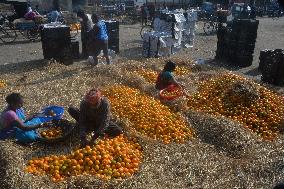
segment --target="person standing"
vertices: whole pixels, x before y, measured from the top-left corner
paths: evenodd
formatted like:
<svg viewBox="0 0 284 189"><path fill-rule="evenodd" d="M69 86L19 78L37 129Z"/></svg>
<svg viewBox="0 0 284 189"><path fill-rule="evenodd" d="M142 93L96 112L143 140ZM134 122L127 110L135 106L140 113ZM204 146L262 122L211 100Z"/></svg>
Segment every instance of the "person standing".
<svg viewBox="0 0 284 189"><path fill-rule="evenodd" d="M83 58L87 58L88 54L88 49L87 45L89 38L89 32L92 30L93 24L91 20L83 10L79 10L77 13L77 17L78 17L82 19L80 23L81 23L81 33L82 49L82 56Z"/></svg>
<svg viewBox="0 0 284 189"><path fill-rule="evenodd" d="M104 22L99 19L98 15L94 14L92 16L92 20L94 24L93 28L90 32L90 39L88 43L89 51L90 56L93 56L94 64L95 65L99 64L98 63L98 56L102 50L104 55L104 56L106 59L107 64L110 64L110 60L108 52L108 37L106 25Z"/></svg>
<svg viewBox="0 0 284 189"><path fill-rule="evenodd" d="M142 20L142 27L144 24L147 25L147 21L149 16L148 6L147 8L146 4L143 4L143 6L141 6L141 12L142 16L141 14Z"/></svg>
<svg viewBox="0 0 284 189"><path fill-rule="evenodd" d="M152 3L151 3L148 8L149 12L150 21L152 22L155 16L155 5Z"/></svg>

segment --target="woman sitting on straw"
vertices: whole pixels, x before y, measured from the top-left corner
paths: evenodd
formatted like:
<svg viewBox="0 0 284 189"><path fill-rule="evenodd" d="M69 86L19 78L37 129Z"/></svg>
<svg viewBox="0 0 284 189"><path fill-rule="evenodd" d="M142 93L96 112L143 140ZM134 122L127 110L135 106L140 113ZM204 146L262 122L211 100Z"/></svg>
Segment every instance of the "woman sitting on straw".
<svg viewBox="0 0 284 189"><path fill-rule="evenodd" d="M17 138L18 142L25 143L33 142L37 140L38 139L38 135L36 131L34 130L44 125L39 120L38 118L28 119L26 117L25 113L23 109L23 97L18 93L12 93L6 97L6 101L8 105L7 107L2 113L0 117L0 124L1 128L0 133L0 140L3 140L13 138Z"/></svg>
<svg viewBox="0 0 284 189"><path fill-rule="evenodd" d="M85 96L80 105L80 110L71 106L68 110L69 114L78 122L80 130L81 144L83 146L87 145L88 141L86 136L93 131L93 134L91 142L94 142L97 138L105 133L106 134L112 137L114 137L122 133L122 131L120 127L110 122L111 113L110 112L110 106L109 102L107 98L102 96L100 91L97 89L91 89Z"/></svg>
<svg viewBox="0 0 284 189"><path fill-rule="evenodd" d="M174 72L176 67L176 65L175 63L171 61L167 61L167 62L164 67L163 71L159 74L157 79L156 82L155 88L159 90L162 90L170 86L170 85L174 85L179 87L182 88L183 86L175 80L175 79L172 72Z"/></svg>

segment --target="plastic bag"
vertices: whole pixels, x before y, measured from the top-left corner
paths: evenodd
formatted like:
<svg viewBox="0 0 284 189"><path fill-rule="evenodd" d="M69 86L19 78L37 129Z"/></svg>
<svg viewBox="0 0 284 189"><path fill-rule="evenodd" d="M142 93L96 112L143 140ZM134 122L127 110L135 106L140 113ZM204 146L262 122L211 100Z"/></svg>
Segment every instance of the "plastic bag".
<svg viewBox="0 0 284 189"><path fill-rule="evenodd" d="M87 60L88 63L90 64L94 64L95 61L94 60L93 56L89 56Z"/></svg>

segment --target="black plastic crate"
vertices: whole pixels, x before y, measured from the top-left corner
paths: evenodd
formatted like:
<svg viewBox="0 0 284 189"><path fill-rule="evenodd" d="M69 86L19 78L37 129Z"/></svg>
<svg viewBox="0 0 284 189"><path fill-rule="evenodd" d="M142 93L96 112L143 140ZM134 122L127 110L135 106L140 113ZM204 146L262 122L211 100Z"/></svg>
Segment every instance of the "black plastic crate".
<svg viewBox="0 0 284 189"><path fill-rule="evenodd" d="M236 56L235 60L234 62L236 66L243 67L247 67L252 65L253 60L253 56Z"/></svg>
<svg viewBox="0 0 284 189"><path fill-rule="evenodd" d="M117 54L119 51L119 22L117 21L111 20L108 20L104 21L106 25L108 36L109 37L108 41L108 45L109 49L114 50Z"/></svg>
<svg viewBox="0 0 284 189"><path fill-rule="evenodd" d="M58 60L63 63L68 65L73 63L72 46L71 44L70 29L69 27L48 27L47 29L45 26L41 32L42 37L41 39L42 43L43 55L45 59L54 59Z"/></svg>
<svg viewBox="0 0 284 189"><path fill-rule="evenodd" d="M41 38L42 40L57 39L64 38L68 38L72 37L70 35L70 28L68 27L58 27L54 28L50 27L44 27L42 31L41 29Z"/></svg>
<svg viewBox="0 0 284 189"><path fill-rule="evenodd" d="M259 68L262 74L262 80L265 82L271 83L277 85L283 85L284 81L284 51L280 49L275 49L277 50L267 50L261 51L259 60L260 60L259 64Z"/></svg>

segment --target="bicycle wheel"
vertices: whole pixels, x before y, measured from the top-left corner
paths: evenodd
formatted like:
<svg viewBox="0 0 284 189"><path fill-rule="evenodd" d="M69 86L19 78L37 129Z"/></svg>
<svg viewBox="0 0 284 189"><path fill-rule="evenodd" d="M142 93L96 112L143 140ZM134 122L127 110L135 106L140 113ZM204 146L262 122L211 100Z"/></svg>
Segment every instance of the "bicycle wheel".
<svg viewBox="0 0 284 189"><path fill-rule="evenodd" d="M140 35L143 40L143 37L144 33L151 32L153 30L151 26L147 25L145 26L143 26L140 31Z"/></svg>
<svg viewBox="0 0 284 189"><path fill-rule="evenodd" d="M9 43L14 42L17 37L16 31L12 29L8 28L0 28L0 39L5 43Z"/></svg>
<svg viewBox="0 0 284 189"><path fill-rule="evenodd" d="M210 34L214 33L214 28L215 28L213 23L211 22L205 22L203 28L205 34L208 35L212 35Z"/></svg>
<svg viewBox="0 0 284 189"><path fill-rule="evenodd" d="M28 30L27 31L27 38L32 41L34 41L38 39L40 35L40 32L38 28L33 28Z"/></svg>
<svg viewBox="0 0 284 189"><path fill-rule="evenodd" d="M79 32L80 28L81 27L77 24L70 24L70 32L71 38L76 38Z"/></svg>

